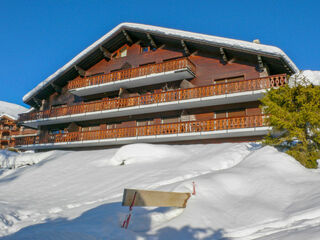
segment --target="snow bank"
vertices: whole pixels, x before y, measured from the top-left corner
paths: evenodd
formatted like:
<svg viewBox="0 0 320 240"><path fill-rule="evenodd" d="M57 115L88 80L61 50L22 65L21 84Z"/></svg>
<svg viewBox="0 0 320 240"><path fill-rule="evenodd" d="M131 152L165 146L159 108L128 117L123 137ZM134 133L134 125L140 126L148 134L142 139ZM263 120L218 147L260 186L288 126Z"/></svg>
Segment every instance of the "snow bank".
<svg viewBox="0 0 320 240"><path fill-rule="evenodd" d="M33 153L32 151L28 152L19 153L6 150L0 150L0 169L12 169L36 164L50 157L54 158L57 157L57 153L58 155L60 154L54 151L39 153Z"/></svg>
<svg viewBox="0 0 320 240"><path fill-rule="evenodd" d="M320 71L304 70L299 73L297 73L291 76L289 80L289 84L290 86L294 86L295 83L306 84L311 83L314 85L320 86ZM306 81L308 82L305 82Z"/></svg>
<svg viewBox="0 0 320 240"><path fill-rule="evenodd" d="M176 146L141 144L129 145L116 149L77 152L57 151L48 153L39 164L28 167L11 170L0 175L0 235L5 239L39 240L44 239L153 239L233 239L240 240L294 239L318 239L320 226L320 171L306 169L288 155L279 152L274 148L245 143L229 144ZM196 195L191 197L185 209L148 207L134 207L131 223L126 231L120 227L129 209L121 206L123 188L134 188L186 192L192 192L192 180L196 183ZM24 155L13 155L18 159ZM32 153L28 156L38 156Z"/></svg>
<svg viewBox="0 0 320 240"><path fill-rule="evenodd" d="M26 112L28 109L22 106L16 104L3 101L0 101L0 116L5 115L16 120L18 118L18 114L20 114Z"/></svg>

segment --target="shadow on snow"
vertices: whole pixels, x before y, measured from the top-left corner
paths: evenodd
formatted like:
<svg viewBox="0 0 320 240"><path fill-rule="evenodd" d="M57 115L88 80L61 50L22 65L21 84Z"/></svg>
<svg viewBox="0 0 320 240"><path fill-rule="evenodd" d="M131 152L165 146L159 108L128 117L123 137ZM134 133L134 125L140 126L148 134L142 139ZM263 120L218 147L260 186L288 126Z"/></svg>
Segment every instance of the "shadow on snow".
<svg viewBox="0 0 320 240"><path fill-rule="evenodd" d="M87 211L73 219L62 218L52 219L46 219L44 223L28 226L19 230L19 231L8 236L0 237L0 240L57 240L96 240L119 239L126 239L130 240L141 239L161 240L180 239L186 240L191 239L218 240L228 240L223 237L224 233L223 229L201 228L196 228L189 226L185 226L179 229L168 227L164 227L157 230L152 233L148 233L152 226L152 222L150 216L154 214L160 216L165 213L172 210L172 208L166 208L162 207L150 209L142 208L137 208L133 210L132 220L128 229L122 229L121 225L128 212L128 207L122 207L120 202L115 202L101 205ZM165 220L155 227L157 227L170 221L171 220Z"/></svg>

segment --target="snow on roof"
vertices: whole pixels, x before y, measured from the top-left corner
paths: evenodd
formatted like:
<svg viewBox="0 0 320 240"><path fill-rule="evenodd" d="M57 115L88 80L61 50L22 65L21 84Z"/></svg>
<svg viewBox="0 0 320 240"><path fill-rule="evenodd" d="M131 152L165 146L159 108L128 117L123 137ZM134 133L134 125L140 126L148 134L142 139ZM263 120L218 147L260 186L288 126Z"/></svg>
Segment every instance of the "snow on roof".
<svg viewBox="0 0 320 240"><path fill-rule="evenodd" d="M320 86L320 71L304 70L291 76L289 80L289 85L293 86L295 82L305 84L303 80L307 80L307 82L309 82L314 85Z"/></svg>
<svg viewBox="0 0 320 240"><path fill-rule="evenodd" d="M129 29L138 31L147 32L159 35L164 35L168 37L178 38L182 38L186 40L200 42L198 43L206 44L217 45L229 48L269 55L281 58L294 72L298 72L299 70L289 57L280 49L276 47L268 45L254 43L245 41L226 38L203 34L196 33L180 30L135 23L121 23L91 45L85 49L76 56L70 61L35 87L23 97L23 101L26 102L32 98L36 93L47 86L68 69L72 67L78 63L89 54L93 52L96 49L102 44L107 41L116 33L123 29Z"/></svg>
<svg viewBox="0 0 320 240"><path fill-rule="evenodd" d="M16 104L3 101L0 101L0 117L5 116L6 116L15 120L19 119L18 118L18 114L24 113L24 112L28 111L28 109L22 106Z"/></svg>

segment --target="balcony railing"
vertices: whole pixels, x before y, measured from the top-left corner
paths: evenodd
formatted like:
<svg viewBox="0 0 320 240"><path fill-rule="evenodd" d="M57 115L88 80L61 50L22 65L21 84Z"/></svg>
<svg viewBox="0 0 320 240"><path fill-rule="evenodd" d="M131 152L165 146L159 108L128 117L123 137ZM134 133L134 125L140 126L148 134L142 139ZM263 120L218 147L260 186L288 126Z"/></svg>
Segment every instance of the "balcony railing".
<svg viewBox="0 0 320 240"><path fill-rule="evenodd" d="M17 131L12 131L11 134L13 136L21 136L26 135L30 135L34 134L33 135L37 134L38 131L33 129L25 129L21 131L15 130Z"/></svg>
<svg viewBox="0 0 320 240"><path fill-rule="evenodd" d="M168 102L186 100L196 98L200 98L218 95L249 91L265 89L282 86L286 84L286 74L276 75L256 79L237 81L239 82L225 83L221 83L213 85L186 89L182 89L170 91L144 95L136 97L119 98L97 101L90 103L85 103L63 107L42 111L31 112L20 115L19 121L25 121L56 117L68 115L79 114L89 112L101 111L121 108L139 106L143 105Z"/></svg>
<svg viewBox="0 0 320 240"><path fill-rule="evenodd" d="M138 77L152 74L165 72L188 68L191 72L195 73L195 66L189 59L185 58L180 58L182 59L177 59L168 61L161 63L155 64L151 64L134 68L117 71L111 73L105 74L73 80L69 82L67 86L68 90L90 86L103 84L116 81L120 81L126 79Z"/></svg>
<svg viewBox="0 0 320 240"><path fill-rule="evenodd" d="M194 121L174 123L162 124L146 126L141 126L104 130L80 132L61 133L55 135L51 134L43 136L33 136L16 139L16 145L20 146L27 145L51 143L57 143L81 141L122 138L142 136L163 135L174 134L191 133L215 131L222 130L247 128L260 127L264 126L264 115L258 115L254 116L250 116L215 119L204 121Z"/></svg>

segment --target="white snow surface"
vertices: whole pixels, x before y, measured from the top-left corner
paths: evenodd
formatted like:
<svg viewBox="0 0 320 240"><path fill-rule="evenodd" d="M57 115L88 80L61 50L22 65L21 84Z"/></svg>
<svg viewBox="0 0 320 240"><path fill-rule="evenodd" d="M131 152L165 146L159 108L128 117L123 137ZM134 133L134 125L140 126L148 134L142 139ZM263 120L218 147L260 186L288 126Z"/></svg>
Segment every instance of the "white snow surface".
<svg viewBox="0 0 320 240"><path fill-rule="evenodd" d="M151 33L157 35L164 35L168 37L179 38L191 41L195 41L200 42L204 44L211 44L234 49L238 49L256 53L264 54L269 55L274 57L278 57L282 58L287 65L295 72L299 71L297 67L293 62L282 50L277 47L263 44L258 44L251 42L226 38L203 34L167 28L148 25L135 23L125 23L120 24L107 33L95 42L81 52L66 64L40 83L23 97L23 101L26 102L32 98L37 92L44 88L52 82L58 77L66 71L78 63L95 50L102 44L106 42L114 36L115 34L124 29L130 29L145 32Z"/></svg>
<svg viewBox="0 0 320 240"><path fill-rule="evenodd" d="M312 83L313 85L320 86L320 71L306 70L304 70L299 73L297 73L291 76L289 80L289 83L292 87L295 83L295 82L299 83L306 84L304 80L308 81L306 82L308 83Z"/></svg>
<svg viewBox="0 0 320 240"><path fill-rule="evenodd" d="M320 233L320 170L307 170L291 157L271 147L264 147L251 143L227 143L211 145L166 145L134 144L115 149L76 152L66 151L53 151L45 153L27 153L11 154L19 162L35 164L31 166L21 166L14 169L3 169L0 176L0 239L47 240L59 239L78 240L127 239L149 239L153 240L182 239L267 240L280 239L284 240L319 239ZM185 209L156 207L134 207L131 221L128 230L120 227L128 211L128 207L121 207L123 188L149 189L165 191L192 192L192 180L196 185L196 194L190 198ZM1 158L10 158L6 152L0 152Z"/></svg>
<svg viewBox="0 0 320 240"><path fill-rule="evenodd" d="M26 112L28 109L20 105L3 101L0 101L0 117L4 115L5 115L15 120L19 119L18 118L18 114L20 114Z"/></svg>

